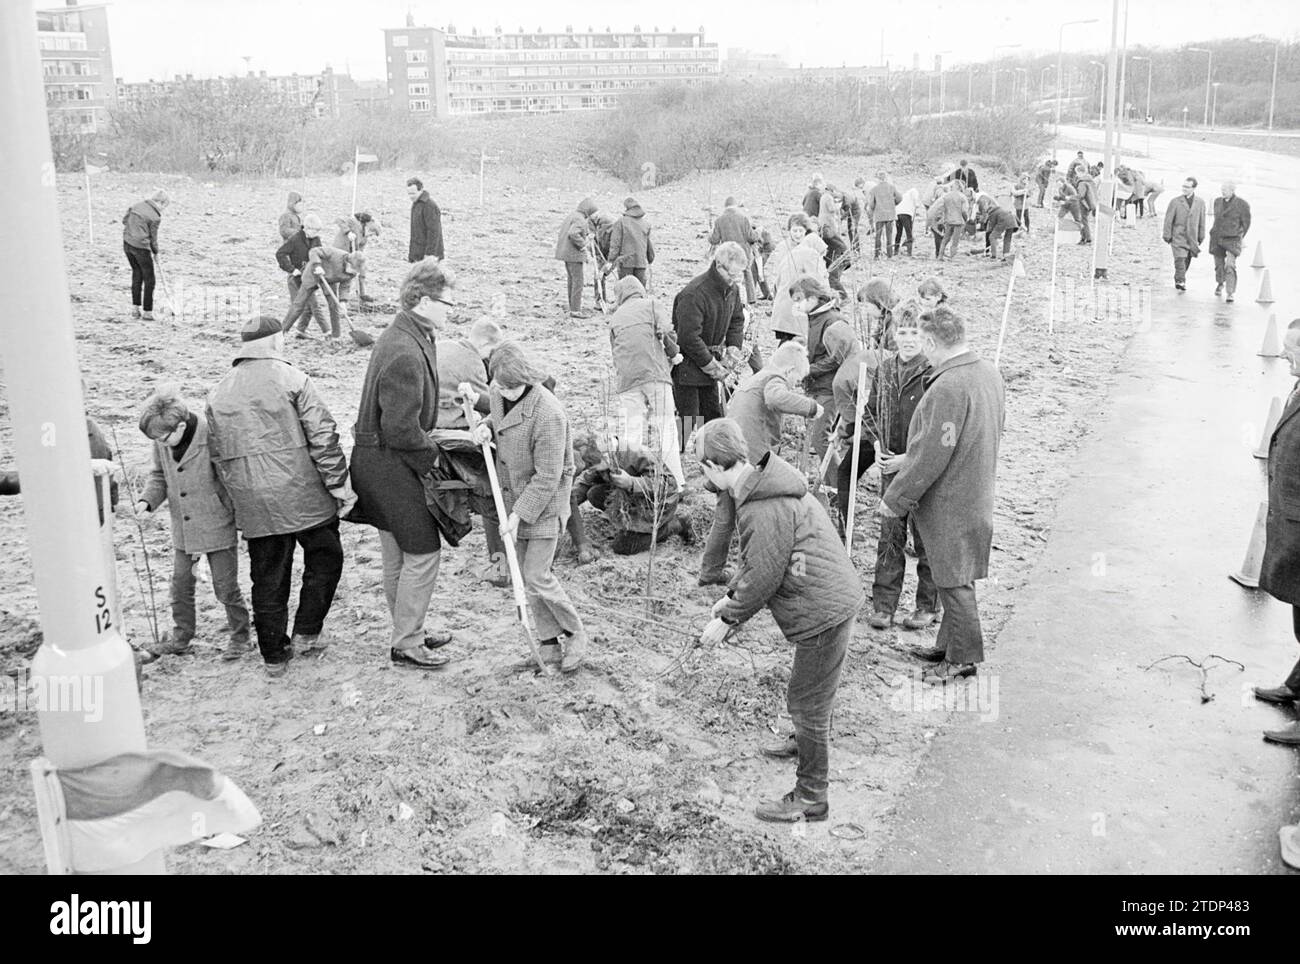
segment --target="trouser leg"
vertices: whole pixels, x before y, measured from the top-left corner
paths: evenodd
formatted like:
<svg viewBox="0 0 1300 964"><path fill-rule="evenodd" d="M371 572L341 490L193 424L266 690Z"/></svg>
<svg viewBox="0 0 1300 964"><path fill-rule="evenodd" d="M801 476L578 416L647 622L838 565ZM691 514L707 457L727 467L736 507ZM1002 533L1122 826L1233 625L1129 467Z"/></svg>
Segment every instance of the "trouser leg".
<svg viewBox="0 0 1300 964"><path fill-rule="evenodd" d="M234 546L208 553L207 558L212 577L214 596L225 608L228 630L232 640L238 643L245 643L249 638L250 616L243 599L238 580L238 552Z"/></svg>
<svg viewBox="0 0 1300 964"><path fill-rule="evenodd" d="M141 307L141 303L144 275L143 269L135 256L135 249L124 242L123 247L132 273L131 290L132 304L137 308Z"/></svg>
<svg viewBox="0 0 1300 964"><path fill-rule="evenodd" d="M917 528L914 515L909 515L908 521L916 554L918 584L915 597L917 610L928 612L937 612L940 607L938 590L934 581L923 541Z"/></svg>
<svg viewBox="0 0 1300 964"><path fill-rule="evenodd" d="M584 285L584 262L566 262L567 292L570 312L576 312L581 309L582 297Z"/></svg>
<svg viewBox="0 0 1300 964"><path fill-rule="evenodd" d="M796 794L799 799L812 802L825 802L827 797L829 764L830 727L834 700L856 619L851 618L809 640L797 642L787 695L787 707L793 722L798 753L796 776Z"/></svg>
<svg viewBox="0 0 1300 964"><path fill-rule="evenodd" d="M1236 253L1229 249L1225 251L1223 258L1224 262L1224 276L1226 293L1230 296L1234 295L1237 287Z"/></svg>
<svg viewBox="0 0 1300 964"><path fill-rule="evenodd" d="M198 559L174 547L173 554L173 570L171 582L171 609L173 628L173 641L184 642L194 639L196 624L195 591L195 577L193 571Z"/></svg>
<svg viewBox="0 0 1300 964"><path fill-rule="evenodd" d="M701 577L712 577L721 574L726 566L727 558L735 526L735 505L732 496L726 492L718 492L712 523L705 544L700 573Z"/></svg>
<svg viewBox="0 0 1300 964"><path fill-rule="evenodd" d="M1284 683L1286 686L1294 692L1300 693L1300 661L1297 661ZM1293 632L1298 643L1300 643L1300 606L1293 605Z"/></svg>
<svg viewBox="0 0 1300 964"><path fill-rule="evenodd" d="M834 417L834 403L833 396L826 394L814 395L814 400L824 408L821 415L811 420L809 424L809 430L812 434L812 446L814 451L819 459L825 456L829 443L829 435L830 427Z"/></svg>
<svg viewBox="0 0 1300 964"><path fill-rule="evenodd" d="M1176 255L1174 257L1174 281L1175 285L1184 285L1186 280L1186 271L1189 258Z"/></svg>
<svg viewBox="0 0 1300 964"><path fill-rule="evenodd" d="M270 664L286 660L290 640L286 633L288 622L288 605L295 539L292 533L247 539L250 562L251 592L254 625L262 658Z"/></svg>
<svg viewBox="0 0 1300 964"><path fill-rule="evenodd" d="M685 478L681 458L671 386L665 383L657 383L642 389L647 406L647 416L653 448L658 452L666 469L675 479L680 490L685 487Z"/></svg>
<svg viewBox="0 0 1300 964"><path fill-rule="evenodd" d="M391 564L397 570L392 603L390 610L392 620L391 647L400 650L410 650L423 645L425 619L436 583L440 562L440 551L421 554L407 553L401 550L391 532L379 530L386 572Z"/></svg>
<svg viewBox="0 0 1300 964"><path fill-rule="evenodd" d="M984 657L982 632L978 612L974 582L958 587L938 587L938 594L944 613L936 639L936 645L945 649L947 660L952 663L972 663L982 661Z"/></svg>
<svg viewBox="0 0 1300 964"><path fill-rule="evenodd" d="M298 604L294 620L294 635L313 636L320 634L329 611L343 568L343 553L339 531L339 521L337 517L327 523L294 535L303 550L304 567Z"/></svg>
<svg viewBox="0 0 1300 964"><path fill-rule="evenodd" d="M837 523L840 536L844 537L850 499L850 493L852 478L852 458L851 453L841 460L837 469L836 482L837 486L836 497L836 507L839 518ZM866 473L874 462L874 450L864 438L860 451L858 467L858 480ZM817 479L817 484L821 484L821 480Z"/></svg>
<svg viewBox="0 0 1300 964"><path fill-rule="evenodd" d="M538 637L543 640L557 638L561 632L575 634L582 632L584 624L552 568L558 538L554 537L519 539L517 543L521 569L529 607Z"/></svg>

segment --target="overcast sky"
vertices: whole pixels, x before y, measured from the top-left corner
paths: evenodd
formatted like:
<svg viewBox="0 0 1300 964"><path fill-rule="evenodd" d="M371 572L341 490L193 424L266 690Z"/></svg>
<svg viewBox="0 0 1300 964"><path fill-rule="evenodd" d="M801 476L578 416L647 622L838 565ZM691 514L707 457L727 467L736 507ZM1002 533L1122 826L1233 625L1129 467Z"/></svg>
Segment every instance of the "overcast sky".
<svg viewBox="0 0 1300 964"><path fill-rule="evenodd" d="M733 47L780 53L793 65L828 66L880 64L882 29L885 55L893 66L909 67L916 52L925 66L942 50L948 63L990 58L996 45L1020 44L1025 51L1055 51L1061 20L1097 18L1097 23L1066 28L1066 49L1097 50L1109 43L1110 0L1082 0L1068 5L1036 0L1000 0L996 5L942 0L669 0L605 0L600 5L572 0L486 0L470 5L438 3L413 0L111 0L109 18L115 73L130 82L188 73L201 77L243 71L247 55L252 69L276 73L316 73L328 64L359 79L384 78L383 28L403 26L409 8L419 25L444 27L450 18L460 32L543 28L548 31L587 28L705 28L707 42ZM1129 43L1172 45L1229 36L1269 35L1293 41L1300 32L1300 5L1291 0L1252 0L1229 5L1217 0L1135 0L1129 13Z"/></svg>

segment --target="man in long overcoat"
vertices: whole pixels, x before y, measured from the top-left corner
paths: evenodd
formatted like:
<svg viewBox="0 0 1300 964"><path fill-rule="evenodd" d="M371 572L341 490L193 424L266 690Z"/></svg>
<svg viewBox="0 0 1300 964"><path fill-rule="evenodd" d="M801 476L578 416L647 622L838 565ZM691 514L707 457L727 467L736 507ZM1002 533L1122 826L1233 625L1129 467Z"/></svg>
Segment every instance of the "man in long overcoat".
<svg viewBox="0 0 1300 964"><path fill-rule="evenodd" d="M1163 230L1163 240L1171 246L1174 263L1174 280L1176 291L1186 291L1186 273L1190 260L1198 254L1205 237L1206 214L1204 202L1194 194L1198 181L1192 176L1183 181L1181 196L1172 200L1167 207Z"/></svg>
<svg viewBox="0 0 1300 964"><path fill-rule="evenodd" d="M913 516L925 548L944 612L934 651L917 654L938 664L926 677L926 682L941 683L949 679L973 675L984 655L974 582L987 576L991 546L997 457L1005 415L1003 381L996 367L978 356L967 344L964 319L945 306L939 306L921 316L922 347L933 368L925 379L926 390L911 420L905 454L884 459L881 474L897 474L883 496L879 511L885 517Z"/></svg>

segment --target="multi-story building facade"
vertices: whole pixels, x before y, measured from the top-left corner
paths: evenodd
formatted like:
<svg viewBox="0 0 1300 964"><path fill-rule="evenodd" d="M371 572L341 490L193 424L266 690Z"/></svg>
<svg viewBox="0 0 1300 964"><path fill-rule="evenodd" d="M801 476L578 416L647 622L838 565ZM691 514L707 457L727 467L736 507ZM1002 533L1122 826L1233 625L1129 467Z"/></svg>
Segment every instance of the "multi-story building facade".
<svg viewBox="0 0 1300 964"><path fill-rule="evenodd" d="M396 111L443 116L504 112L528 113L613 108L621 94L673 81L694 85L715 81L721 72L718 45L705 43L703 29L694 32L633 29L629 32L597 31L550 33L501 32L460 34L453 28L417 27L408 16L407 27L384 30L389 100Z"/></svg>
<svg viewBox="0 0 1300 964"><path fill-rule="evenodd" d="M268 76L265 71L258 73L249 72L243 79L234 76L196 79L191 75L175 75L174 80L127 83L118 77L116 88L118 103L125 109L140 109L168 99L186 89L196 89L219 96L228 95L236 84L251 82L265 86L290 105L311 109L316 117L338 117L353 110L358 97L359 86L349 75L335 73L329 66L321 74Z"/></svg>
<svg viewBox="0 0 1300 964"><path fill-rule="evenodd" d="M47 109L52 127L64 132L92 133L107 122L109 110L116 107L116 91L114 83L106 4L77 5L75 0L68 0L66 6L38 10L36 28L44 79Z"/></svg>

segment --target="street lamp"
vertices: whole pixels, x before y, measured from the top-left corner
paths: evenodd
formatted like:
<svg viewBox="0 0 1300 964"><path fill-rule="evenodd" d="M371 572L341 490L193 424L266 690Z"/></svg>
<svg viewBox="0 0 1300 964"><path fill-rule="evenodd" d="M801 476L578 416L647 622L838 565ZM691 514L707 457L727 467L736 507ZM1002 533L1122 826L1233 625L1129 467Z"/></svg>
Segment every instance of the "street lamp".
<svg viewBox="0 0 1300 964"><path fill-rule="evenodd" d="M1209 115L1211 88L1212 66L1212 50L1204 48L1189 47L1188 52L1203 52L1207 54L1207 78L1205 108L1205 114L1203 125L1208 127L1209 123Z"/></svg>
<svg viewBox="0 0 1300 964"><path fill-rule="evenodd" d="M996 84L997 74L996 63L999 50L1019 49L1022 44L1009 44L1007 45L995 45L993 57L994 67L992 79L991 98L991 108L996 107Z"/></svg>
<svg viewBox="0 0 1300 964"><path fill-rule="evenodd" d="M1213 92L1210 125L1210 129L1214 130L1217 114L1217 92L1221 82L1213 82L1212 87Z"/></svg>
<svg viewBox="0 0 1300 964"><path fill-rule="evenodd" d="M1098 18L1069 21L1061 24L1058 39L1057 86L1056 108L1055 115L1056 134L1059 135L1061 116L1060 80L1062 76L1063 42L1063 34L1066 26L1096 23Z"/></svg>
<svg viewBox="0 0 1300 964"><path fill-rule="evenodd" d="M1135 61L1144 61L1148 63L1148 77L1145 114L1144 121L1148 121L1151 117L1151 96L1152 58L1147 57L1135 56L1131 58Z"/></svg>
<svg viewBox="0 0 1300 964"><path fill-rule="evenodd" d="M1040 70L1040 100L1045 99L1045 76L1048 71L1054 69L1050 64ZM1059 75L1056 82L1059 87Z"/></svg>
<svg viewBox="0 0 1300 964"><path fill-rule="evenodd" d="M1274 111L1277 81L1278 59L1281 40L1275 42L1275 51L1269 107L1268 118L1268 129L1270 137L1273 129Z"/></svg>
<svg viewBox="0 0 1300 964"><path fill-rule="evenodd" d="M1100 104L1099 109L1099 125L1104 127L1105 121L1105 63L1097 60L1091 60L1090 64L1100 67L1098 85L1101 95L1099 99Z"/></svg>
<svg viewBox="0 0 1300 964"><path fill-rule="evenodd" d="M1028 107L1028 72L1027 68L1017 67L1013 69L1015 74L1024 74L1023 82L1025 106ZM1014 106L1015 82L1015 78L1013 74L1012 102Z"/></svg>

